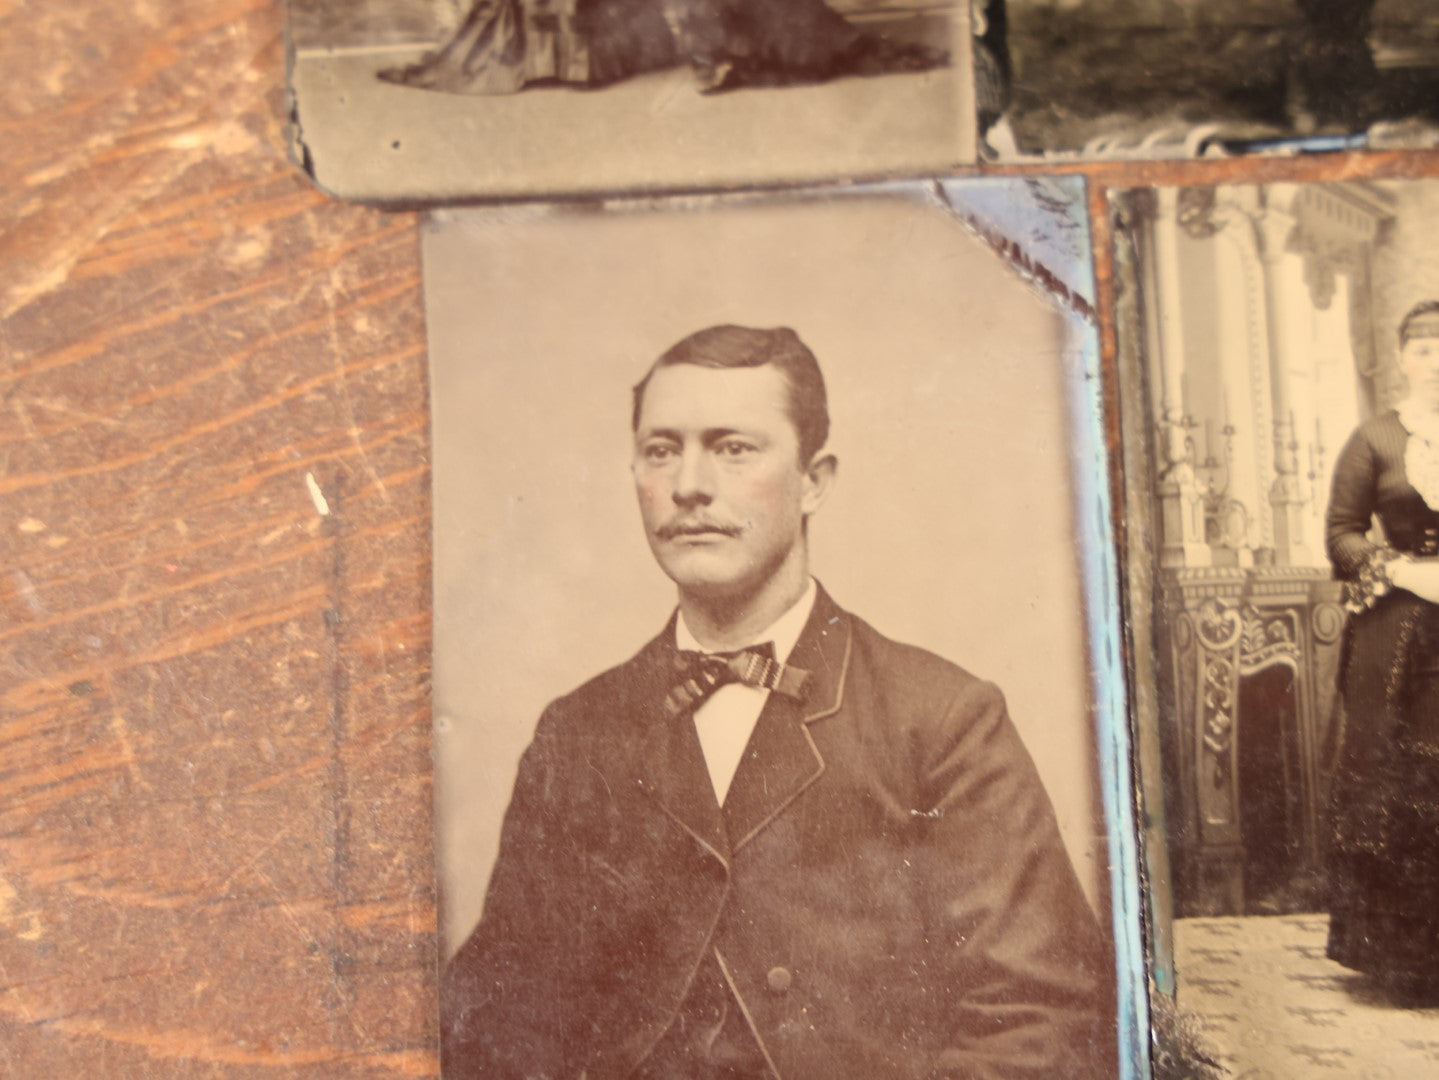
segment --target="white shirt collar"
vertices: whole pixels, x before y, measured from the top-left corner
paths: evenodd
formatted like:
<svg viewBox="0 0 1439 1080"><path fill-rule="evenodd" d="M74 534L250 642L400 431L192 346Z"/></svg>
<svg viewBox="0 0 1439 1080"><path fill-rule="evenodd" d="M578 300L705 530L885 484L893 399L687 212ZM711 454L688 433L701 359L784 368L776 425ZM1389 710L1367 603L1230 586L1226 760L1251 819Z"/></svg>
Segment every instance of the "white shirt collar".
<svg viewBox="0 0 1439 1080"><path fill-rule="evenodd" d="M812 576L805 591L796 603L768 627L755 635L740 648L772 640L776 659L782 663L787 661L808 621L817 597L817 584ZM681 612L676 620L676 647L681 650L705 652L713 651L704 648L691 633Z"/></svg>

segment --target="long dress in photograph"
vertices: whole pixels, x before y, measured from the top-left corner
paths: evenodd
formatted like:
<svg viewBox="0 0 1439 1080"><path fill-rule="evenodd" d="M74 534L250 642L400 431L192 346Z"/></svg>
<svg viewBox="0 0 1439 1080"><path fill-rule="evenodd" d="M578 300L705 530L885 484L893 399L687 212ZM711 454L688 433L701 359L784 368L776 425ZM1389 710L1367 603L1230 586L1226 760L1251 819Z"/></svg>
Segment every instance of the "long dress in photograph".
<svg viewBox="0 0 1439 1080"><path fill-rule="evenodd" d="M461 25L445 46L416 64L379 73L382 79L408 86L470 94L508 94L542 81L597 87L644 72L688 64L695 70L702 90L821 81L841 75L925 70L947 64L947 51L919 44L897 42L862 31L821 0L476 0Z"/></svg>
<svg viewBox="0 0 1439 1080"><path fill-rule="evenodd" d="M1331 793L1330 906L1329 956L1345 966L1369 974L1398 990L1426 992L1439 988L1439 607L1398 589L1376 595L1377 564L1402 554L1423 558L1439 555L1439 516L1416 487L1439 487L1439 448L1420 442L1410 454L1411 434L1398 413L1388 412L1361 425L1338 457L1327 521L1327 546L1337 574L1350 583L1351 611L1340 668L1343 732ZM1389 548L1381 547L1366 536L1376 515L1382 524ZM1410 466L1424 469L1425 477L1410 477ZM1439 503L1439 489L1429 493Z"/></svg>

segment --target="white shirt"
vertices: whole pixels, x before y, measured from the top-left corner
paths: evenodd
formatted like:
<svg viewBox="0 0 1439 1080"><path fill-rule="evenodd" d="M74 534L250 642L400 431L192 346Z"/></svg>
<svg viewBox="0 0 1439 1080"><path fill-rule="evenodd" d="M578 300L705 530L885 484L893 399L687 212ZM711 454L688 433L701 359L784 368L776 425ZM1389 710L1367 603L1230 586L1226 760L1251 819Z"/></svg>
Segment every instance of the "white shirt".
<svg viewBox="0 0 1439 1080"><path fill-rule="evenodd" d="M722 805L769 694L770 690L731 682L721 687L695 711L694 722L717 800ZM795 604L768 627L738 649L773 641L776 661L787 662L810 615L817 595L816 583L812 577L805 592ZM712 652L700 645L688 628L681 613L676 622L676 646L681 650Z"/></svg>

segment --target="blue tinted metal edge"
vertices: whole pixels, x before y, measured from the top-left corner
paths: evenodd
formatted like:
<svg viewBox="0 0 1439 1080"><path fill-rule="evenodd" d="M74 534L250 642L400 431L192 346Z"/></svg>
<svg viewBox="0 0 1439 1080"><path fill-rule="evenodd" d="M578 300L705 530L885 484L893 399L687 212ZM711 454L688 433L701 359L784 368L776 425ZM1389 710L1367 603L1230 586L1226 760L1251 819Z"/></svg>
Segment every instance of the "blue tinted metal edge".
<svg viewBox="0 0 1439 1080"><path fill-rule="evenodd" d="M1026 176L942 181L940 186L945 199L955 211L993 243L1001 236L1012 241L1034 265L1044 267L1092 309L1095 303L1095 284L1084 178L1076 176L1049 177Z"/></svg>
<svg viewBox="0 0 1439 1080"><path fill-rule="evenodd" d="M1070 388L1068 398L1077 532L1080 540L1103 801L1109 843L1112 920L1116 955L1119 1021L1120 1075L1128 1080L1150 1080L1148 970L1142 931L1142 894L1135 812L1127 686L1121 634L1120 582L1112 514L1114 505L1105 422L1099 335L1093 316L1095 288L1086 181L1080 176L1053 178L997 178L941 182L942 199L952 211L993 245L1006 236L1021 247L1016 271L1050 293L1065 313L1068 330L1063 359ZM1069 303L1043 280L1035 280L1035 263L1065 285L1073 296ZM1015 263L1014 251L999 252Z"/></svg>

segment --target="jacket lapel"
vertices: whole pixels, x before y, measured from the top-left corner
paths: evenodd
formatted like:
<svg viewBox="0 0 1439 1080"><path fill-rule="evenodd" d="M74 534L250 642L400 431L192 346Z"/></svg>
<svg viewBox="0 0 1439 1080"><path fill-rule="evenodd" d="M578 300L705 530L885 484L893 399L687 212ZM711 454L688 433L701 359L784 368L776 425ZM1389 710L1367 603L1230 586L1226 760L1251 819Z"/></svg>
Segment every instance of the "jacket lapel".
<svg viewBox="0 0 1439 1080"><path fill-rule="evenodd" d="M824 773L825 764L807 726L836 712L841 706L851 646L851 623L820 587L812 613L788 662L811 673L803 702L772 692L758 721L726 797L722 814L732 853L736 853ZM707 792L711 789L701 760L700 765Z"/></svg>
<svg viewBox="0 0 1439 1080"><path fill-rule="evenodd" d="M638 705L645 734L645 750L640 756L640 786L656 800L661 809L725 866L729 866L730 848L725 826L694 725L689 716L671 718L662 706L666 695L674 683L674 618L638 659L643 666L638 684L642 692Z"/></svg>

